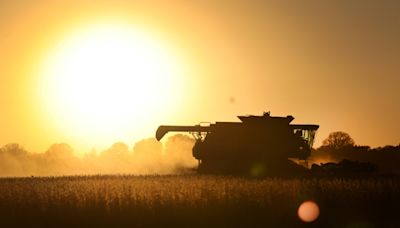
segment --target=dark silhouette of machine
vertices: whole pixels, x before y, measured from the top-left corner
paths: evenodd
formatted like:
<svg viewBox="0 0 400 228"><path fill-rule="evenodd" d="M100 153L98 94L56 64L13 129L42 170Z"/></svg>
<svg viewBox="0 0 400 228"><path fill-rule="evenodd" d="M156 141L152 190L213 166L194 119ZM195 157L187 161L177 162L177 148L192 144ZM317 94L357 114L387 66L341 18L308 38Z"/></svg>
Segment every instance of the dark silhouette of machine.
<svg viewBox="0 0 400 228"><path fill-rule="evenodd" d="M316 131L320 127L317 125L306 125L290 124L294 118L292 116L282 117L271 117L269 111L260 116L237 116L242 122L217 122L214 124L202 124L191 126L167 126L163 125L158 128L156 134L157 140L160 140L167 132L188 132L193 134L196 139L196 142L192 150L194 157L199 161L198 172L203 173L256 175L283 175L297 172L301 167L288 160L291 159L306 160L310 155L312 146Z"/></svg>

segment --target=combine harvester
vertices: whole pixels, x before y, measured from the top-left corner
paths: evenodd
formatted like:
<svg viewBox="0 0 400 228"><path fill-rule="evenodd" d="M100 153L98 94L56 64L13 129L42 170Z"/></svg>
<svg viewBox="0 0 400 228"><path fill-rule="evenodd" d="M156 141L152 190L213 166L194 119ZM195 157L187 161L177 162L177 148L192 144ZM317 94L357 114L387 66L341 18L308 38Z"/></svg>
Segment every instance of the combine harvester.
<svg viewBox="0 0 400 228"><path fill-rule="evenodd" d="M201 173L224 174L232 174L262 176L281 176L303 174L307 171L305 168L292 162L291 160L305 160L310 156L313 143L316 132L319 127L318 125L307 125L289 124L294 120L293 116L279 117L270 116L269 111L260 116L237 116L242 122L218 122L206 125L202 124L191 126L169 126L163 125L158 128L156 134L157 140L161 140L166 133L171 132L189 132L195 137L196 142L192 150L193 156L199 161L198 172Z"/></svg>

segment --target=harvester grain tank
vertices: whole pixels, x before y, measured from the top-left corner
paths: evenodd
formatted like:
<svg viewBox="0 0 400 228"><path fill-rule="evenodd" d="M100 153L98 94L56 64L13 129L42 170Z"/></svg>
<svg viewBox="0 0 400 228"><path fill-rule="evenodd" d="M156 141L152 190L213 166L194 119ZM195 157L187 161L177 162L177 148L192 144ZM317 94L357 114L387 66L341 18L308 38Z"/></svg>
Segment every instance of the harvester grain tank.
<svg viewBox="0 0 400 228"><path fill-rule="evenodd" d="M262 116L238 116L241 122L218 122L206 125L202 124L191 126L169 126L163 125L158 128L156 134L157 140L161 140L166 133L171 132L188 132L193 134L196 139L196 142L192 150L193 155L199 162L198 172L203 173L240 174L253 174L278 175L293 172L297 169L289 159L297 159L302 160L307 159L310 155L316 131L320 127L317 125L309 125L289 124L295 119L291 116L281 117L270 116L269 112L265 112Z"/></svg>

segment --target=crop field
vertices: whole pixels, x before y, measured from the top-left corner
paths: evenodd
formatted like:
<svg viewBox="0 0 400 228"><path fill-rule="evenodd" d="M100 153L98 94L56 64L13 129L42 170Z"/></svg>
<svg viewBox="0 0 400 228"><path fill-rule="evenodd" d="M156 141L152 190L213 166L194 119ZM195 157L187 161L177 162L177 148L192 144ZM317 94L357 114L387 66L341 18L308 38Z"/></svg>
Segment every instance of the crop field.
<svg viewBox="0 0 400 228"><path fill-rule="evenodd" d="M387 225L398 226L400 223L398 214L400 210L400 179L395 178L343 179L279 179L273 178L253 179L234 177L190 175L152 176L134 176L115 175L111 176L78 176L56 177L0 178L0 227L20 226L61 227L208 227L283 227L303 226L308 227L318 226L347 227L374 227ZM314 222L306 223L300 220L297 213L301 203L310 199L319 206L320 212L319 217Z"/></svg>

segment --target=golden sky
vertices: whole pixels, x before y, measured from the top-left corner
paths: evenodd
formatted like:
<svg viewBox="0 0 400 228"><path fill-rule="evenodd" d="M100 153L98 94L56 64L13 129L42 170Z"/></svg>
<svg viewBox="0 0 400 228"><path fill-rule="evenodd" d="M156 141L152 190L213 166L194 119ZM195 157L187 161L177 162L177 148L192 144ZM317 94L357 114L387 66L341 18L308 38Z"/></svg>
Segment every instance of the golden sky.
<svg viewBox="0 0 400 228"><path fill-rule="evenodd" d="M349 133L358 144L376 146L400 143L400 89L400 4L396 1L293 1L191 1L44 1L0 1L0 145L16 141L32 151L45 151L52 143L67 142L76 148L107 147L118 140L131 144L140 139L153 136L158 124L196 124L201 121L237 121L236 115L260 114L264 111L271 111L273 115L294 115L296 123L320 124L316 146L333 131L341 130ZM161 63L176 63L175 69L150 79L149 73L138 74L122 88L130 92L118 97L118 106L110 107L113 101L106 94L116 94L119 89L92 91L100 82L96 75L87 76L87 72L103 73L104 69L98 62L85 63L82 71L74 69L76 79L63 78L51 84L51 77L66 69L54 66L70 66L68 56L90 59L101 57L105 52L105 59L118 65L126 60L159 69ZM151 49L148 63L142 55L130 55L123 51L119 54L114 51L107 53L101 47L93 45L106 34L111 34L110 39L137 45L146 50ZM101 98L88 116L78 109L88 104L80 101L79 105L69 106L59 97L68 96L68 90L79 100L87 100L87 93ZM86 43L103 52L93 54L81 46ZM115 70L103 84L112 84L119 71ZM83 88L54 86L82 82ZM126 28L138 35L132 37L118 28ZM85 40L69 50L72 40ZM55 69L52 74L46 75L50 68ZM96 26L102 28L90 33Z"/></svg>

